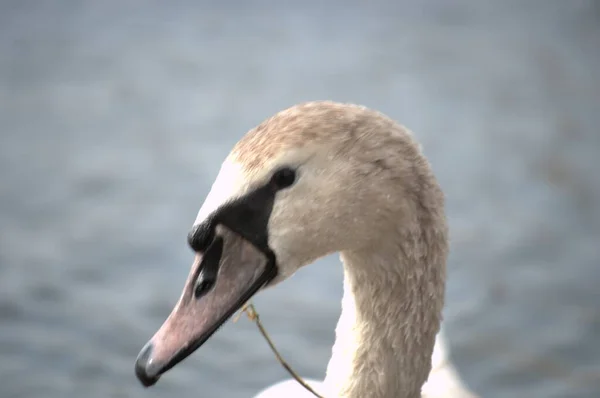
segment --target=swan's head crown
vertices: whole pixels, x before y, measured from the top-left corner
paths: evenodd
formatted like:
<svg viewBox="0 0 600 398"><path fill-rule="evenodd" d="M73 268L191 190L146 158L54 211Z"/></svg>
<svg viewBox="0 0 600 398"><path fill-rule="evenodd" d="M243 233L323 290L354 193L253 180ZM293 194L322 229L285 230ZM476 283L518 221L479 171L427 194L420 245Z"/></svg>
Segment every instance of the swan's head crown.
<svg viewBox="0 0 600 398"><path fill-rule="evenodd" d="M408 131L384 115L361 106L326 102L312 102L294 106L276 114L247 133L235 146L225 161L196 219L190 241L199 254L179 304L153 340L154 348L159 344L165 358L177 349L176 344L193 347L183 357L190 353L214 331L214 324L221 324L230 314L230 309L240 305L265 284L262 278L267 272L250 246L272 256L277 268L265 281L271 284L284 280L301 267L332 252L359 250L380 244L384 236L418 228L425 223L436 223L436 218L443 219L443 200L442 195L418 146ZM202 285L212 287L212 291L195 303L191 296L196 280L209 272L216 279ZM220 242L217 249L209 247L218 225L238 235L234 237L225 230L215 234L224 236L225 243ZM187 330L186 341L172 338L176 328ZM203 266L202 257L216 259L216 267ZM167 369L183 358L179 356L164 365Z"/></svg>

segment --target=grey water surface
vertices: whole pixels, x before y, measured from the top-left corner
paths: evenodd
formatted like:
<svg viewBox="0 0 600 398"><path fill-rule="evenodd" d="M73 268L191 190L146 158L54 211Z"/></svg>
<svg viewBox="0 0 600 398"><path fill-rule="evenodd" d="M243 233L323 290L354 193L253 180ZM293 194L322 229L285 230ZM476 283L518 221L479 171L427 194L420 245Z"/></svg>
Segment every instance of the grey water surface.
<svg viewBox="0 0 600 398"><path fill-rule="evenodd" d="M132 365L140 348L165 319L179 295L193 258L184 239L224 157L243 133L276 111L298 102L315 99L356 102L381 110L415 131L447 195L452 241L445 319L453 357L467 384L484 397L600 397L600 130L600 4L594 1L296 1L292 2L194 1L0 1L0 397L249 397L264 386L287 377L250 321L230 322L199 351L166 375L154 389L143 390L135 378ZM274 340L300 374L322 379L330 351L341 300L342 270L336 255L303 270L285 284L260 295L255 301Z"/></svg>

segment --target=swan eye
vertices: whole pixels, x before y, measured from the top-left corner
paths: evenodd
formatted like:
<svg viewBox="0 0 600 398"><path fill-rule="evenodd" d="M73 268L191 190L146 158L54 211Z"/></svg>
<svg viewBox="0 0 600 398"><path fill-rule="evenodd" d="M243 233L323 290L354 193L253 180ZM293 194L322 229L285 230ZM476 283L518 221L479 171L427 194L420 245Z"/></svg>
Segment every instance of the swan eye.
<svg viewBox="0 0 600 398"><path fill-rule="evenodd" d="M279 170L274 173L272 177L272 183L279 189L283 189L293 185L296 179L296 172L292 169L288 167Z"/></svg>

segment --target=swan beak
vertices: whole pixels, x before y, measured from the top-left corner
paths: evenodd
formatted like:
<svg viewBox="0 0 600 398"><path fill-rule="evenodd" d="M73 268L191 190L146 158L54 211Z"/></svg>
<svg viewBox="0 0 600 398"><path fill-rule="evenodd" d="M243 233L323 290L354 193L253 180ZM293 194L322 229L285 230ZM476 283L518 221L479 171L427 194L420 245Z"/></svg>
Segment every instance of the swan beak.
<svg viewBox="0 0 600 398"><path fill-rule="evenodd" d="M276 267L270 259L252 244L227 228L219 226L217 234L212 243L203 254L197 254L180 298L168 318L139 354L135 366L136 375L145 388L154 385L161 375L190 355L206 341L229 318L249 300L258 290L275 277Z"/></svg>

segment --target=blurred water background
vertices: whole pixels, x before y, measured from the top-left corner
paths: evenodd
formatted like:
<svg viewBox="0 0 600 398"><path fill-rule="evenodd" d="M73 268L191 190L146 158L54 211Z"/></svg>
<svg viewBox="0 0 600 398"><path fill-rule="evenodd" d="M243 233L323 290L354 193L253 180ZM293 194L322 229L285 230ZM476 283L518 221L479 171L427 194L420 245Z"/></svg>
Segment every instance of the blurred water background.
<svg viewBox="0 0 600 398"><path fill-rule="evenodd" d="M317 99L357 102L382 111L414 130L446 191L452 235L446 325L455 363L470 387L485 397L599 397L600 391L600 180L597 169L600 146L600 2L594 1L293 1L0 1L0 395L4 397L248 397L266 385L287 377L250 321L231 322L192 357L174 369L153 389L143 390L132 373L137 352L167 316L180 293L192 259L185 237L225 155L243 133L276 111L302 101ZM322 379L333 342L342 291L341 267L335 255L299 272L289 283L262 294L255 301L273 338L300 374Z"/></svg>

